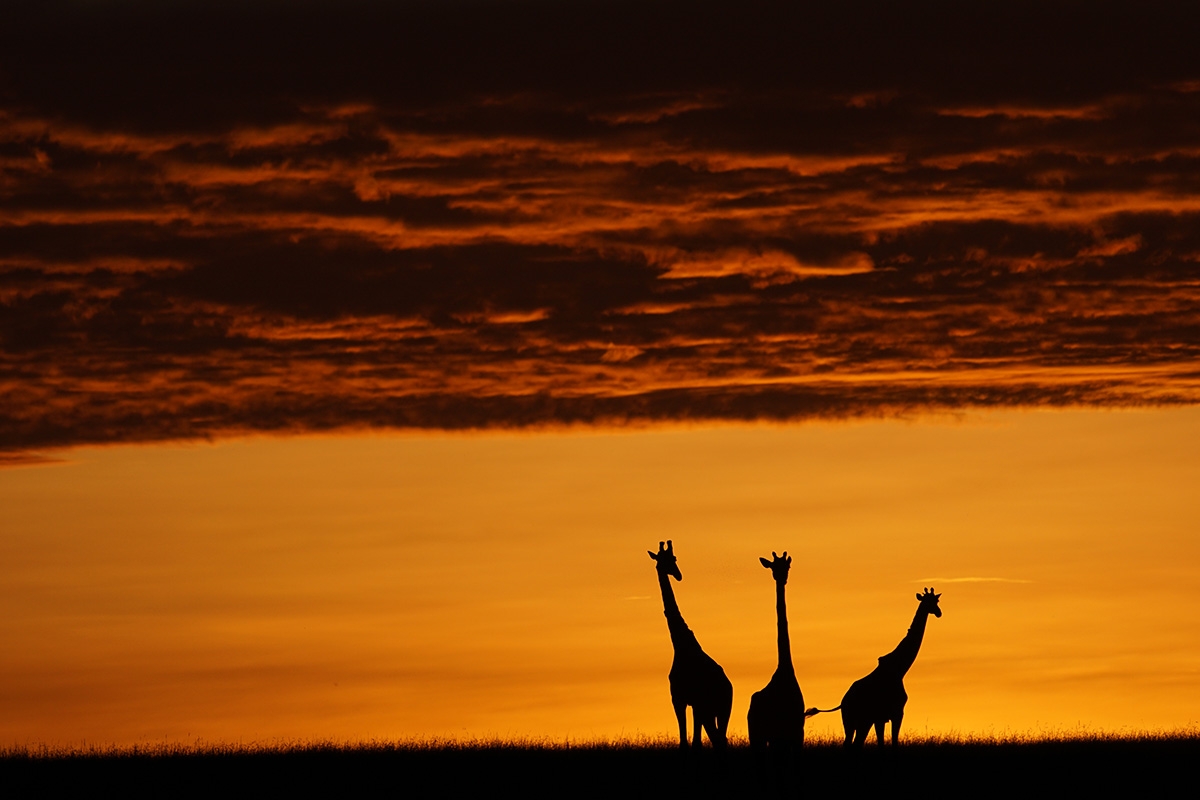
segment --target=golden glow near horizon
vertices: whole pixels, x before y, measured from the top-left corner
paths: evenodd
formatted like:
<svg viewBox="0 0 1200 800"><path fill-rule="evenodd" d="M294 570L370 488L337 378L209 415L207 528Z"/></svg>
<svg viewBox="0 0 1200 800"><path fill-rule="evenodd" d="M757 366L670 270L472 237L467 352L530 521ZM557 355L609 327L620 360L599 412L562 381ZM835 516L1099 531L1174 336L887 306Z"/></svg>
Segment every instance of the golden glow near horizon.
<svg viewBox="0 0 1200 800"><path fill-rule="evenodd" d="M684 578L675 588L684 617L735 684L732 735L744 735L748 697L766 683L775 665L773 583L756 558L786 549L795 557L788 593L793 655L807 704L828 707L902 637L916 608L914 593L931 584L942 594L943 618L930 620L923 649L906 682L910 696L905 728L911 734L1180 727L1200 718L1200 542L1197 538L1200 408L1170 410L1005 412L911 421L517 434L339 436L75 450L65 464L0 470L0 698L0 745L491 736L584 739L673 733L666 678L672 656L652 565L644 551L673 538ZM834 734L840 721L835 713L809 720L810 735Z"/></svg>

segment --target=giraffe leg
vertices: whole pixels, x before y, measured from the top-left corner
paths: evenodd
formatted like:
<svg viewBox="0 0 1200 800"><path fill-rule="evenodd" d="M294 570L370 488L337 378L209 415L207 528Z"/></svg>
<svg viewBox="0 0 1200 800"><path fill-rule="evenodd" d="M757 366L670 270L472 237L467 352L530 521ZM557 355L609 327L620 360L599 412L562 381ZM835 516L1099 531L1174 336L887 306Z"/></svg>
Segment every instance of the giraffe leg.
<svg viewBox="0 0 1200 800"><path fill-rule="evenodd" d="M864 725L855 729L854 734L854 744L856 747L861 748L865 745L865 741L870 729L870 722Z"/></svg>
<svg viewBox="0 0 1200 800"><path fill-rule="evenodd" d="M686 720L686 703L678 702L672 702L677 719L680 737L680 748L685 750L688 746Z"/></svg>
<svg viewBox="0 0 1200 800"><path fill-rule="evenodd" d="M874 723L874 725L877 741L879 747L883 748L885 744L884 731L886 721L881 721Z"/></svg>
<svg viewBox="0 0 1200 800"><path fill-rule="evenodd" d="M694 705L693 708L693 739L692 746L694 750L699 750L702 746L702 741L701 734L703 721L700 714Z"/></svg>
<svg viewBox="0 0 1200 800"><path fill-rule="evenodd" d="M727 747L727 734L729 718L729 711L718 711L715 721L715 725L718 736L718 743L721 748Z"/></svg>
<svg viewBox="0 0 1200 800"><path fill-rule="evenodd" d="M898 746L899 733L903 716L903 712L899 712L892 721L892 743L893 747Z"/></svg>
<svg viewBox="0 0 1200 800"><path fill-rule="evenodd" d="M710 717L704 720L703 725L704 730L714 748L718 748L723 744L721 735L716 717Z"/></svg>

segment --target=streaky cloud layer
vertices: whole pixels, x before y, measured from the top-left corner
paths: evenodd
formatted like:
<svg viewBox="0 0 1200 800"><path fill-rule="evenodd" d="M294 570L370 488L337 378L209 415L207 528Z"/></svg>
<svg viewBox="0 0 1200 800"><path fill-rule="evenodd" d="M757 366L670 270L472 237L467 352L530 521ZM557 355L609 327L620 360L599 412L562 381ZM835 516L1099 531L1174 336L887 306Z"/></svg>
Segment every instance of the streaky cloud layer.
<svg viewBox="0 0 1200 800"><path fill-rule="evenodd" d="M920 4L910 16L868 8L776 10L772 4L697 4L554 3L362 4L334 13L326 4L233 6L136 3L17 5L0 45L0 440L7 464L36 463L26 452L80 444L383 427L450 429L862 417L993 406L1180 404L1200 400L1200 90L1200 61L1182 38L1186 20L1174 4L1141 5L1134 19L1121 4Z"/></svg>

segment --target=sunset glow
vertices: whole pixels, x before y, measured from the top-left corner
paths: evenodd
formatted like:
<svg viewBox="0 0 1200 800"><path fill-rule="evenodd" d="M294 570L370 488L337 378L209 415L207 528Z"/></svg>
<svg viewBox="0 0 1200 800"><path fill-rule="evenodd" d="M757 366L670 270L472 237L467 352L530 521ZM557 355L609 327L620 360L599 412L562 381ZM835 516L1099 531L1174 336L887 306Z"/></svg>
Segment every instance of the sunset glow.
<svg viewBox="0 0 1200 800"><path fill-rule="evenodd" d="M809 703L828 707L901 638L914 610L913 593L932 583L943 595L944 618L931 621L922 655L907 680L913 733L1166 728L1195 724L1200 691L1200 608L1195 495L1172 488L1200 478L1190 443L1200 434L1200 412L1025 412L909 422L562 434L256 439L213 445L81 450L68 464L6 472L3 484L5 653L0 661L7 742L244 741L311 737L546 736L582 739L670 733L673 721L665 690L670 650L648 549L672 537L685 579L676 590L686 619L736 685L732 734L744 736L746 703L774 669L773 586L756 557L787 548L795 560L788 598L797 674ZM836 714L809 721L814 734L838 730Z"/></svg>
<svg viewBox="0 0 1200 800"><path fill-rule="evenodd" d="M808 704L828 707L902 637L925 585L945 595L908 682L912 733L1180 728L1200 720L1200 545L1195 535L1200 409L1200 58L1173 6L1046 3L799 4L604 0L250 3L48 2L14 5L0 34L0 550L0 744L509 736L593 738L672 733L666 678L672 655L649 549L673 539L685 579L675 588L684 617L736 686L732 734L744 736L747 701L774 669L773 585L756 559L786 549L796 559L788 589L796 671ZM821 715L808 730L834 735L838 716Z"/></svg>

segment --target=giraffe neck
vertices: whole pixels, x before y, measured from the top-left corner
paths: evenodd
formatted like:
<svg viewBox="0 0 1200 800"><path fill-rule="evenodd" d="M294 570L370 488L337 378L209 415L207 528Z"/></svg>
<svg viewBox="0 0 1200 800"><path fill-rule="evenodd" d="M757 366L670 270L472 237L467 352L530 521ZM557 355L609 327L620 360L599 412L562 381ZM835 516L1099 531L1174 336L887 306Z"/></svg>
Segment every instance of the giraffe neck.
<svg viewBox="0 0 1200 800"><path fill-rule="evenodd" d="M891 653L886 657L888 668L902 676L910 669L918 654L926 627L928 612L923 609L919 608L905 637Z"/></svg>
<svg viewBox="0 0 1200 800"><path fill-rule="evenodd" d="M786 584L782 581L776 581L778 641L778 668L791 668L792 664L786 606L785 592Z"/></svg>
<svg viewBox="0 0 1200 800"><path fill-rule="evenodd" d="M684 621L676 601L670 581L670 576L664 572L658 572L658 578L664 606L664 610L673 646L677 649L682 645L690 642L695 643L695 638Z"/></svg>

